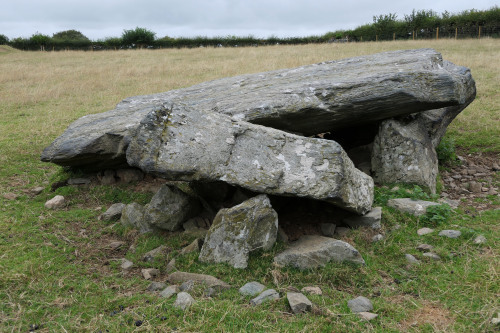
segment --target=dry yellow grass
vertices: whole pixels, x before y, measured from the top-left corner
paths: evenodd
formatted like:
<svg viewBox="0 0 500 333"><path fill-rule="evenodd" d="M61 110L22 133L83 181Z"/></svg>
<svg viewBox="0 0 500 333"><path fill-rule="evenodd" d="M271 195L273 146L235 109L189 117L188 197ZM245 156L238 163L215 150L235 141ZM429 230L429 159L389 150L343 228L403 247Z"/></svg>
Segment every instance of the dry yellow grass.
<svg viewBox="0 0 500 333"><path fill-rule="evenodd" d="M10 142L9 146L17 150L36 149L35 156L74 120L86 114L101 112L111 109L122 99L129 96L154 93L192 85L203 81L246 73L259 72L391 50L430 47L442 52L444 58L460 65L470 67L478 86L478 98L452 125L453 132L486 132L490 136L498 133L499 107L499 94L500 70L497 57L500 52L500 40L485 39L481 40L443 40L309 45L293 46L276 46L252 48L211 48L88 52L18 52L10 50L0 54L0 112L2 120L0 124L0 142ZM498 151L499 143L485 144ZM12 146L13 139L18 142Z"/></svg>

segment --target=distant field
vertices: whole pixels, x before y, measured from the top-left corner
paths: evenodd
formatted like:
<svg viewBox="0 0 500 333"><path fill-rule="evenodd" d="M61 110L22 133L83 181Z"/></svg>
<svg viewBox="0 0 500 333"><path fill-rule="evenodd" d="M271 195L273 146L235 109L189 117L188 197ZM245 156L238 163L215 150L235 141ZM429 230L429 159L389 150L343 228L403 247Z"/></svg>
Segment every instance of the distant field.
<svg viewBox="0 0 500 333"><path fill-rule="evenodd" d="M271 255L252 258L248 270L240 271L221 265L208 266L198 263L194 254L180 256L178 269L216 275L237 286L256 279L283 292L288 286L301 287L314 284L321 286L327 296L311 298L323 310L305 316L291 316L284 300L254 310L234 289L216 300L204 299L186 313L171 308L173 300L163 300L144 291L149 284L138 276L123 277L113 254L100 249L105 240L118 239L137 246L137 253L125 252L121 255L138 262L141 254L163 243L175 249L188 244L192 239L177 235L170 239L154 236L137 236L133 231L98 221L96 217L114 202L148 202L151 196L136 193L129 187L96 186L89 189L66 187L50 192L50 183L75 175L59 167L39 161L41 151L66 129L71 122L85 115L110 110L122 99L130 96L167 91L218 78L290 67L398 49L433 48L442 53L444 59L470 68L477 85L477 99L450 125L448 134L464 152L488 152L489 156L500 154L500 39L456 40L357 43L245 48L211 48L88 52L22 52L0 45L0 332L27 332L33 324L40 325L39 332L171 331L175 328L184 332L217 331L302 332L399 332L494 332L489 320L499 311L499 209L480 212L467 207L452 215L448 223L463 231L464 239L447 241L432 235L424 240L434 243L444 262L429 262L419 267L408 267L403 253L416 253L415 248L422 240L415 235L423 221L394 212L384 206L384 230L388 239L374 245L366 234L356 230L350 238L367 261L367 266L360 268L343 265L328 265L325 269L304 273L272 266L272 255L284 245L273 248ZM374 322L363 322L348 311L345 301L356 295L367 295L374 300L376 312L381 316ZM57 193L69 198L69 208L59 211L47 211L42 205ZM489 239L485 246L476 246L471 240L482 233ZM29 189L42 185L45 191L37 197L29 196ZM376 197L381 202L392 194L379 192ZM4 197L7 193L17 194L15 201ZM396 223L402 226L398 231L389 231ZM133 325L139 319L145 323L140 327ZM161 269L166 268L163 262L155 264Z"/></svg>

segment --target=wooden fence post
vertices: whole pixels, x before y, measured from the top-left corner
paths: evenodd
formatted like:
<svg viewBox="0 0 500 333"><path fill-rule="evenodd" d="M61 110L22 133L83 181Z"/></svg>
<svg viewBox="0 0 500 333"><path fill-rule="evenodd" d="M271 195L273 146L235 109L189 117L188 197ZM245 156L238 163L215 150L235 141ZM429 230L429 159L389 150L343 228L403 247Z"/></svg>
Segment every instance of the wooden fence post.
<svg viewBox="0 0 500 333"><path fill-rule="evenodd" d="M480 40L481 36L481 26L479 26L478 37Z"/></svg>
<svg viewBox="0 0 500 333"><path fill-rule="evenodd" d="M439 38L439 27L437 27L436 30L436 40L440 39Z"/></svg>
<svg viewBox="0 0 500 333"><path fill-rule="evenodd" d="M458 33L458 29L456 26L455 37L455 41L457 38Z"/></svg>
<svg viewBox="0 0 500 333"><path fill-rule="evenodd" d="M393 33L393 41L395 41L395 33Z"/></svg>
<svg viewBox="0 0 500 333"><path fill-rule="evenodd" d="M376 43L378 40L378 35L376 35Z"/></svg>

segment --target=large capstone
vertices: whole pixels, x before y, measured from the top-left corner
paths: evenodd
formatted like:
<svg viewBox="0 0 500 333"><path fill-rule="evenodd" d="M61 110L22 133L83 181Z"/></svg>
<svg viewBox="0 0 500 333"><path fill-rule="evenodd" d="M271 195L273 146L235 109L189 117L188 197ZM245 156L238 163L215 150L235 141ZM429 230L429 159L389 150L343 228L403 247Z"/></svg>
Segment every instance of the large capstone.
<svg viewBox="0 0 500 333"><path fill-rule="evenodd" d="M125 165L125 151L145 115L165 103L183 103L191 108L224 114L235 120L242 120L283 130L308 135L352 127L419 112L444 108L452 108L445 114L431 115L430 121L441 118L444 125L435 125L436 138L441 136L449 122L459 112L475 97L475 85L468 69L442 60L441 54L431 49L419 49L388 52L336 61L331 61L289 69L232 77L206 82L187 88L151 95L131 97L124 100L113 110L99 114L85 116L76 121L42 153L42 160L66 166L105 168Z"/></svg>
<svg viewBox="0 0 500 333"><path fill-rule="evenodd" d="M305 197L330 202L342 208L362 214L370 210L373 197L373 181L369 176L356 169L341 146L334 141L302 137L285 132L241 121L236 121L224 115L189 108L183 105L166 105L150 113L143 120L127 151L127 160L129 164L138 167L146 172L157 174L169 179L191 181L221 181L257 192L276 195Z"/></svg>
<svg viewBox="0 0 500 333"><path fill-rule="evenodd" d="M246 268L248 263L249 253L258 249L267 250L271 249L276 240L278 227L278 215L271 206L269 199L266 195L259 195L229 209L223 209L218 212L207 235L199 256L199 260L203 262L214 262L218 263L225 262L236 268Z"/></svg>

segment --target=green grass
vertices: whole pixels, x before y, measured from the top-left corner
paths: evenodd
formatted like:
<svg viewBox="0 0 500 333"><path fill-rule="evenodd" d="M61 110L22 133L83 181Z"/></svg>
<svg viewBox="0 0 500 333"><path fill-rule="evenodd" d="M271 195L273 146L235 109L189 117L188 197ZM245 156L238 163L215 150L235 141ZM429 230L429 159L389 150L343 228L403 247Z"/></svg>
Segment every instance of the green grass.
<svg viewBox="0 0 500 333"><path fill-rule="evenodd" d="M106 111L122 98L133 95L167 90L218 77L299 65L305 63L400 48L432 46L441 51L446 59L471 67L478 86L478 98L451 126L447 138L466 151L486 151L500 153L499 125L498 67L492 59L496 59L500 45L498 41L446 41L438 43L367 43L362 45L281 47L221 50L217 49L87 53L46 53L9 51L0 54L0 174L0 332L25 332L37 324L40 332L211 332L402 332L493 332L498 329L489 323L499 310L498 296L500 292L498 280L500 210L477 211L469 206L451 213L445 219L429 220L409 216L386 207L387 199L398 196L426 199L436 199L417 187L399 186L400 190L393 192L388 188L376 188L375 204L383 206L383 241L371 243L372 230L354 230L347 238L363 255L367 266L330 264L323 268L307 271L276 267L272 257L286 246L279 241L271 251L252 254L248 269L240 270L221 264L205 264L198 261L195 253L179 256L179 250L193 241L194 236L175 233L142 235L117 223L100 221L98 217L112 202L148 203L153 194L136 192L133 185L78 187L62 187L52 192L49 184L82 174L38 161L41 151L75 119L85 114ZM178 270L215 275L235 287L212 299L203 296L203 287L193 291L197 303L185 312L173 308L174 298L165 300L145 290L149 284L140 275L140 267L156 267L164 272L167 262L174 256ZM320 286L325 295L309 297L316 307L311 314L292 315L285 298L257 307L250 307L248 297L242 297L236 289L253 279L275 289L284 297L288 287ZM363 322L347 308L347 300L360 295L370 298L379 317L371 322ZM415 231L424 226L463 231L458 240L439 237L436 233L418 237ZM148 264L139 261L143 254L163 244L170 248L167 258ZM433 262L422 256L415 246L424 242L433 245L443 261ZM68 199L67 208L53 211L44 208L44 203L58 193ZM119 259L125 257L137 264L130 274L122 275ZM127 244L117 252L105 247L111 240L122 240ZM405 253L411 253L423 262L417 266L407 265ZM29 195L29 189L42 185L46 189L38 196ZM487 244L475 245L472 239L481 234L487 238ZM18 195L17 200L7 200L2 196L8 192ZM498 205L499 200L496 196L484 199ZM452 155L448 144L443 154ZM181 71L188 67L192 69L186 74ZM257 61L247 63L249 57Z"/></svg>

